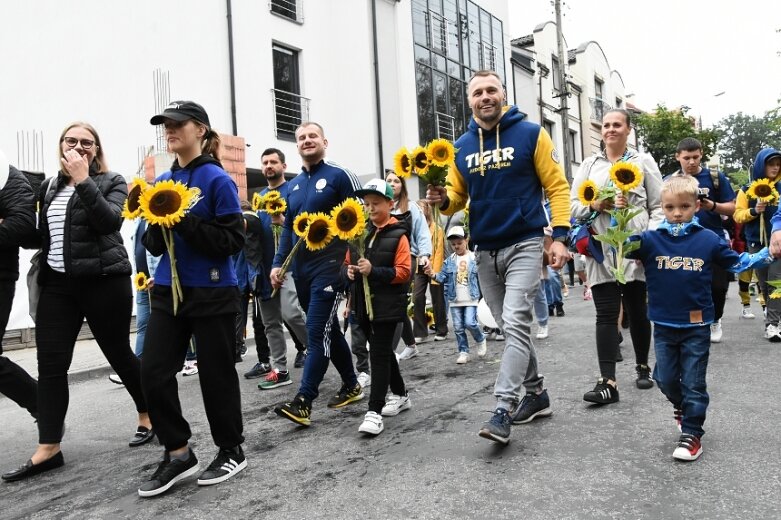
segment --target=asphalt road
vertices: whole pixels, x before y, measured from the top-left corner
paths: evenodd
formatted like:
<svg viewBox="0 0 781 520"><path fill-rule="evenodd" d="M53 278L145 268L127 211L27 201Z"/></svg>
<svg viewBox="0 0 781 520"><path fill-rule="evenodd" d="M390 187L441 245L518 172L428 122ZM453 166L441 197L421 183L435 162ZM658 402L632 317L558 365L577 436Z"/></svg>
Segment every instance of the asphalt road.
<svg viewBox="0 0 781 520"><path fill-rule="evenodd" d="M1 518L273 518L621 518L665 518L752 519L781 517L779 454L781 423L777 387L781 364L781 345L763 341L761 320L741 320L733 283L724 321L724 342L712 346L708 380L711 399L702 459L693 463L677 463L671 457L678 435L669 405L657 388L642 391L635 388L633 356L628 333L618 371L621 402L604 408L586 406L581 395L593 387L597 374L593 304L582 300L579 287L565 303L566 317L551 319L551 337L538 343L539 360L553 402L553 417L513 428L512 441L505 449L476 436L481 423L489 417L493 405L492 388L503 343L490 341L487 359L456 366L454 341L423 344L419 356L401 365L414 408L385 421L385 430L378 438L367 438L357 432L367 401L336 411L325 408L325 398L339 386L336 370L330 368L314 406L311 428L299 428L273 414L273 405L295 395L296 385L260 392L255 381L241 379L248 468L237 477L219 485L199 488L193 478L178 484L166 496L143 500L136 495L137 486L152 473L163 449L156 444L133 449L126 446L135 426L132 402L124 390L100 378L71 385L67 435L62 446L67 466L21 483L0 483ZM1 435L0 470L6 471L24 462L33 451L38 436L30 417L7 399L0 399ZM183 407L194 431L193 446L204 469L215 455L199 394L198 376L180 379ZM250 355L237 369L243 374L253 363Z"/></svg>

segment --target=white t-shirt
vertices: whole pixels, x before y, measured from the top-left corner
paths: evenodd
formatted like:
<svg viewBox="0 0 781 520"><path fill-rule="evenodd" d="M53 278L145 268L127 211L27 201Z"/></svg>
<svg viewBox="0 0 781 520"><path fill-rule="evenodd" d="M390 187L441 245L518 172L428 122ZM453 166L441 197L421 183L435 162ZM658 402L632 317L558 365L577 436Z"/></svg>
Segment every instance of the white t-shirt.
<svg viewBox="0 0 781 520"><path fill-rule="evenodd" d="M474 261L474 255L471 251L463 255L457 255L455 258L455 301L451 302L450 306L478 306L478 301L471 298L469 287L469 264Z"/></svg>

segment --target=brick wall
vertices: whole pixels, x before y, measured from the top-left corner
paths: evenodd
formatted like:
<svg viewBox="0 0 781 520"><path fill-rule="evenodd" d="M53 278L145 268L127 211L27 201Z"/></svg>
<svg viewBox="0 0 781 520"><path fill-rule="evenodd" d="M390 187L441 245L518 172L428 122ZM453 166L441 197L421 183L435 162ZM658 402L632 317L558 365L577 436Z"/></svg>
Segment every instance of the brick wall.
<svg viewBox="0 0 781 520"><path fill-rule="evenodd" d="M245 154L246 147L244 138L230 135L220 134L221 143L220 158L223 167L235 181L238 187L239 195L239 200L247 199L247 184Z"/></svg>

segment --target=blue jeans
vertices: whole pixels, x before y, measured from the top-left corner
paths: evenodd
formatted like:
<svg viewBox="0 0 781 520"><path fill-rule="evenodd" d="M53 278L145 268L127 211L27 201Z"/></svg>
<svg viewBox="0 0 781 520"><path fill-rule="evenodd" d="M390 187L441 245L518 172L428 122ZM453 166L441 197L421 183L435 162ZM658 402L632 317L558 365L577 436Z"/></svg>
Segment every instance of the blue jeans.
<svg viewBox="0 0 781 520"><path fill-rule="evenodd" d="M135 348L135 355L140 358L142 355L147 325L151 310L149 300L149 295L148 291L145 290L136 292L136 320L137 332Z"/></svg>
<svg viewBox="0 0 781 520"><path fill-rule="evenodd" d="M698 436L704 435L703 426L709 401L706 385L706 376L710 344L710 327L706 326L677 328L654 324L654 344L656 356L656 363L653 374L659 388L673 405L682 409L683 413L682 424L682 432Z"/></svg>
<svg viewBox="0 0 781 520"><path fill-rule="evenodd" d="M319 387L329 366L329 360L333 363L345 384L352 389L357 383L357 378L353 367L351 351L341 331L337 315L337 311L341 297L342 286L338 272L325 271L310 278L296 278L295 283L300 303L306 314L306 325L308 338L307 355L298 392L311 402L319 396Z"/></svg>
<svg viewBox="0 0 781 520"><path fill-rule="evenodd" d="M533 304L535 316L540 326L546 326L548 322L548 306L545 288L544 287L545 283L540 283L537 291L536 291Z"/></svg>
<svg viewBox="0 0 781 520"><path fill-rule="evenodd" d="M548 278L544 280L546 298L548 305L554 305L563 302L560 276L559 272L546 266L548 273Z"/></svg>
<svg viewBox="0 0 781 520"><path fill-rule="evenodd" d="M466 331L470 332L477 343L485 341L485 336L477 320L477 306L452 306L452 303L450 308L454 331L457 341L458 351L468 353L469 347Z"/></svg>

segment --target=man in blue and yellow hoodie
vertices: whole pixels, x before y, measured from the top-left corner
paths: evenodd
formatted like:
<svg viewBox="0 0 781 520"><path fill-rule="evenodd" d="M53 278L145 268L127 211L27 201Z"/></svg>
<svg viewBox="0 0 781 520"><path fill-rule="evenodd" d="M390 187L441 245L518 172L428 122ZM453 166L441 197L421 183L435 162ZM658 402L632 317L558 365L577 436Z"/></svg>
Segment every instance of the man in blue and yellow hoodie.
<svg viewBox="0 0 781 520"><path fill-rule="evenodd" d="M768 202L752 197L751 184L742 187L737 196L734 217L735 222L743 225L743 231L749 253L754 253L760 250L769 243L769 236L772 227L771 219L777 211L778 205L778 200L774 199ZM763 268L755 269L759 284L767 305L766 309L764 337L771 342L781 342L781 328L778 324L781 320L781 299L769 299L769 292L773 291L766 283L768 279L773 280L781 279L781 263L777 262ZM773 148L765 148L758 153L750 172L752 182L765 179L777 190L781 189L781 152Z"/></svg>
<svg viewBox="0 0 781 520"><path fill-rule="evenodd" d="M515 106L505 106L506 96L499 76L494 71L479 71L469 81L468 94L473 116L467 132L456 141L455 167L449 170L447 188L429 185L427 195L429 202L439 204L444 214L452 214L470 204L470 232L475 246L479 281L484 297L507 341L495 387L497 403L493 417L482 426L478 435L503 444L509 443L511 423L522 424L552 413L547 392L544 388L531 338L532 309L529 294L534 295L538 288L540 267L544 250L544 228L549 224L542 201L549 199L552 213L553 239L546 251L551 266L559 270L569 258L565 242L570 223L569 204L569 187L550 136L537 124L525 120L525 115ZM520 392L523 386L526 392L522 400Z"/></svg>

